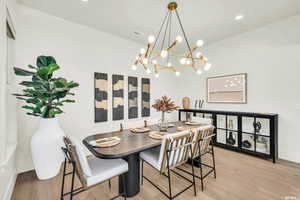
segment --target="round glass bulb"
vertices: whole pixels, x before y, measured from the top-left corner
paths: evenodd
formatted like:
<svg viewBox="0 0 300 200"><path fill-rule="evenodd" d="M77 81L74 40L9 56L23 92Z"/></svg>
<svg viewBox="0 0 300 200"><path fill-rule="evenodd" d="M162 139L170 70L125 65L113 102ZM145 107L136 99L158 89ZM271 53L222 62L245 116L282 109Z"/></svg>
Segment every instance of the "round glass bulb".
<svg viewBox="0 0 300 200"><path fill-rule="evenodd" d="M147 51L143 48L141 49L140 50L140 54L145 54L146 52Z"/></svg>
<svg viewBox="0 0 300 200"><path fill-rule="evenodd" d="M206 71L210 70L211 66L212 66L211 63L207 63L204 67L205 72Z"/></svg>
<svg viewBox="0 0 300 200"><path fill-rule="evenodd" d="M139 60L140 57L138 56L136 56L136 60Z"/></svg>
<svg viewBox="0 0 300 200"><path fill-rule="evenodd" d="M182 65L186 64L186 58L182 58L181 57L180 62Z"/></svg>
<svg viewBox="0 0 300 200"><path fill-rule="evenodd" d="M155 40L155 36L151 35L148 37L148 41L151 45Z"/></svg>
<svg viewBox="0 0 300 200"><path fill-rule="evenodd" d="M202 70L198 69L197 72L197 74L200 74L198 75L202 74Z"/></svg>
<svg viewBox="0 0 300 200"><path fill-rule="evenodd" d="M157 64L157 60L152 60L153 65L154 64Z"/></svg>
<svg viewBox="0 0 300 200"><path fill-rule="evenodd" d="M180 43L184 40L183 39L181 36L177 36L176 39L177 42Z"/></svg>
<svg viewBox="0 0 300 200"><path fill-rule="evenodd" d="M149 74L151 73L151 70L149 68L145 71Z"/></svg>
<svg viewBox="0 0 300 200"><path fill-rule="evenodd" d="M188 59L186 62L187 65L190 65L191 63L190 59L189 61Z"/></svg>
<svg viewBox="0 0 300 200"><path fill-rule="evenodd" d="M202 54L201 52L197 52L196 55L197 58L199 58L203 55Z"/></svg>
<svg viewBox="0 0 300 200"><path fill-rule="evenodd" d="M172 63L168 62L167 65L169 67L173 66L172 65Z"/></svg>
<svg viewBox="0 0 300 200"><path fill-rule="evenodd" d="M197 47L199 47L203 46L204 42L203 40L198 40L196 43Z"/></svg>
<svg viewBox="0 0 300 200"><path fill-rule="evenodd" d="M144 64L148 64L148 59L146 58L144 58L143 61Z"/></svg>
<svg viewBox="0 0 300 200"><path fill-rule="evenodd" d="M168 51L164 50L162 50L160 55L162 55L160 56L164 58L167 57L168 53Z"/></svg>
<svg viewBox="0 0 300 200"><path fill-rule="evenodd" d="M159 78L159 73L155 73L155 77L158 78Z"/></svg>
<svg viewBox="0 0 300 200"><path fill-rule="evenodd" d="M133 71L137 70L137 66L136 65L132 65L132 69Z"/></svg>
<svg viewBox="0 0 300 200"><path fill-rule="evenodd" d="M176 71L175 74L176 76L180 76L180 72L178 71Z"/></svg>

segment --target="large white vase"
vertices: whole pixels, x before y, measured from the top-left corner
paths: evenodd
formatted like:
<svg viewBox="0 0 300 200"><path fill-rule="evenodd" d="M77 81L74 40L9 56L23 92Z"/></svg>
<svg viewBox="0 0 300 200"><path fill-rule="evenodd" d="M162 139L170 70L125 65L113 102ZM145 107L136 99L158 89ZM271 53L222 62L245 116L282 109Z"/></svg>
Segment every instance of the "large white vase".
<svg viewBox="0 0 300 200"><path fill-rule="evenodd" d="M60 127L57 119L55 118L45 119L41 118L40 121L39 127L36 133L32 136L31 141L31 145L32 157L37 176L40 180L44 180L52 178L58 175L64 157L61 148L63 145L63 139L64 133Z"/></svg>

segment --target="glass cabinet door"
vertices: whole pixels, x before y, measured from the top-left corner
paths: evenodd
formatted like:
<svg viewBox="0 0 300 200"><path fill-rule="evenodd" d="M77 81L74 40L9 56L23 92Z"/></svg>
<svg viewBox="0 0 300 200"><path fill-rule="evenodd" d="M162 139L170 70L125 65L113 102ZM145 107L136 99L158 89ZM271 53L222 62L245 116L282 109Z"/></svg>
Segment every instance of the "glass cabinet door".
<svg viewBox="0 0 300 200"><path fill-rule="evenodd" d="M259 153L268 154L270 154L270 119L265 118L247 117L242 117L242 138L241 145L242 149Z"/></svg>
<svg viewBox="0 0 300 200"><path fill-rule="evenodd" d="M238 118L237 116L225 115L217 115L217 142L225 145L228 146L237 148L239 143L238 130Z"/></svg>

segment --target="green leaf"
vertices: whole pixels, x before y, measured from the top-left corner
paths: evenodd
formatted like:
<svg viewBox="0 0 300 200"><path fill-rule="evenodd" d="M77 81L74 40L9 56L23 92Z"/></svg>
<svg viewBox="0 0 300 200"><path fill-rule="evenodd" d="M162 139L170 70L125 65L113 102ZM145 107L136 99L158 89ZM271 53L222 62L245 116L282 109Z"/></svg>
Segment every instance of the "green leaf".
<svg viewBox="0 0 300 200"><path fill-rule="evenodd" d="M29 68L33 69L37 69L38 68L32 65L28 65Z"/></svg>
<svg viewBox="0 0 300 200"><path fill-rule="evenodd" d="M15 97L20 100L25 100L26 102L27 99L20 97Z"/></svg>
<svg viewBox="0 0 300 200"><path fill-rule="evenodd" d="M75 103L77 101L68 99L66 100L61 101L61 103Z"/></svg>
<svg viewBox="0 0 300 200"><path fill-rule="evenodd" d="M59 77L61 78L52 79L52 80L54 83L56 87L61 88L66 87L67 86L67 82L66 79Z"/></svg>
<svg viewBox="0 0 300 200"><path fill-rule="evenodd" d="M35 72L28 71L20 68L14 67L14 71L16 75L21 76L31 76L35 74Z"/></svg>
<svg viewBox="0 0 300 200"><path fill-rule="evenodd" d="M22 106L22 108L34 111L36 109L34 107L25 105L26 106Z"/></svg>
<svg viewBox="0 0 300 200"><path fill-rule="evenodd" d="M47 66L51 64L56 64L56 59L55 61L54 57L50 56L39 56L37 59L37 63L35 64L39 67L43 67Z"/></svg>
<svg viewBox="0 0 300 200"><path fill-rule="evenodd" d="M39 117L41 115L34 113L25 113L28 115L35 116Z"/></svg>
<svg viewBox="0 0 300 200"><path fill-rule="evenodd" d="M48 76L53 74L53 72L59 69L59 66L56 64L49 64L51 65L40 67L38 70L38 74L42 76L43 77Z"/></svg>
<svg viewBox="0 0 300 200"><path fill-rule="evenodd" d="M27 103L36 104L40 102L38 99L34 98L31 98L26 100Z"/></svg>
<svg viewBox="0 0 300 200"><path fill-rule="evenodd" d="M39 82L25 81L22 82L18 84L28 87L34 87L41 86L41 83Z"/></svg>
<svg viewBox="0 0 300 200"><path fill-rule="evenodd" d="M78 87L80 85L78 83L71 81L69 83L68 81L67 87L72 88Z"/></svg>

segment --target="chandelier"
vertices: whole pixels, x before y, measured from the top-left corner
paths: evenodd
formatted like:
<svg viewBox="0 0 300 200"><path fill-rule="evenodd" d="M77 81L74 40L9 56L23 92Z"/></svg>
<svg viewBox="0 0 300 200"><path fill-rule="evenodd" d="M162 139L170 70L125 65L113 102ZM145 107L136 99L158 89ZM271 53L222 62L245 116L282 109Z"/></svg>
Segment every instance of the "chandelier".
<svg viewBox="0 0 300 200"><path fill-rule="evenodd" d="M180 18L177 9L178 6L176 2L171 2L167 5L168 10L163 20L162 24L156 37L153 35L149 35L148 40L147 47L141 49L132 66L132 70L136 70L138 66L143 67L145 71L149 74L153 71L157 79L161 70L169 70L177 75L175 76L180 76L180 70L184 68L191 68L198 74L202 74L202 70L208 71L211 67L211 65L206 57L198 50L203 46L204 42L201 40L196 41L195 45L191 46L188 40ZM178 50L185 51L182 53L178 53ZM177 21L177 29L175 29Z"/></svg>

